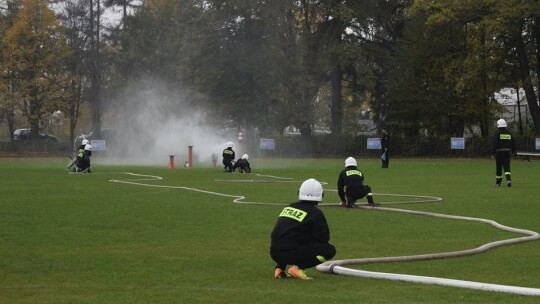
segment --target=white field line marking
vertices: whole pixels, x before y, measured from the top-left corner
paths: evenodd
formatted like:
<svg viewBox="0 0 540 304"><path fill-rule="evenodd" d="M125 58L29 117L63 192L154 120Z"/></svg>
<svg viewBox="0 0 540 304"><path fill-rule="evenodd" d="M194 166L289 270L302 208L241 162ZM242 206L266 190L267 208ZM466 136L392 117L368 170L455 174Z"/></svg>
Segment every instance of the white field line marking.
<svg viewBox="0 0 540 304"><path fill-rule="evenodd" d="M527 235L527 236L491 242L472 249L457 251L418 255L406 256L348 259L342 260L328 261L316 267L317 271L366 278L372 278L428 284L432 284L487 291L491 291L532 296L540 296L540 289L478 282L423 276L366 271L342 267L346 265L414 261L438 259L465 256L481 253L497 247L540 239L540 234L533 231L506 226L489 219L450 215L428 212L381 207L368 207L360 206L359 208L381 211L398 212L417 215L485 223L504 231ZM243 201L246 197L238 195L233 195L187 187L147 184L142 181L151 181L162 180L162 177L124 172L119 173L143 178L128 180L112 179L108 181L148 187L180 189L225 197L234 198L233 202L240 204L267 205L280 206L285 204L274 203L254 202ZM380 196L387 196L421 198L425 200L408 202L393 202L384 204L440 202L442 198L427 196L391 194L376 194ZM294 183L293 179L266 175L264 176L273 178L287 180ZM253 180L245 180L245 182L256 182ZM326 206L335 204L320 204Z"/></svg>

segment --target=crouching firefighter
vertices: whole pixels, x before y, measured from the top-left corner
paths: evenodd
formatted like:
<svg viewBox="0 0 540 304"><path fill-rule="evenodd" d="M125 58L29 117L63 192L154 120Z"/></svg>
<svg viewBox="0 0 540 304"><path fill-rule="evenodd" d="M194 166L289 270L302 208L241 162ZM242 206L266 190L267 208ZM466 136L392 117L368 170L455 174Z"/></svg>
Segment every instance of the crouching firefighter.
<svg viewBox="0 0 540 304"><path fill-rule="evenodd" d="M85 149L86 146L90 144L90 141L87 139L83 139L80 146L79 146L78 150L78 154L83 153ZM90 150L89 153L90 158L92 154Z"/></svg>
<svg viewBox="0 0 540 304"><path fill-rule="evenodd" d="M249 161L249 157L248 154L244 154L241 159L237 160L235 164L234 165L233 170L234 172L237 168L239 173L251 173L251 169Z"/></svg>
<svg viewBox="0 0 540 304"><path fill-rule="evenodd" d="M90 161L91 150L92 148L90 144L87 144L81 152L80 150L76 158L76 172L83 173L88 173L92 172L90 170L91 166Z"/></svg>
<svg viewBox="0 0 540 304"><path fill-rule="evenodd" d="M341 200L341 205L348 208L356 207L356 201L366 196L369 206L376 206L373 199L371 189L368 185L364 185L364 175L357 167L357 161L352 157L348 157L345 161L345 168L340 172L337 185L338 189L338 194Z"/></svg>
<svg viewBox="0 0 540 304"><path fill-rule="evenodd" d="M329 227L322 211L316 207L318 203L322 201L323 195L323 189L320 183L314 179L308 179L301 184L298 197L299 202L293 203L283 209L278 218L271 235L270 256L277 263L274 272L274 277L278 279L290 277L306 280L311 278L307 276L305 269L313 267L333 258L336 253L335 247L329 243L330 237ZM290 265L288 269L285 268Z"/></svg>
<svg viewBox="0 0 540 304"><path fill-rule="evenodd" d="M233 162L235 158L235 153L233 149L232 149L234 145L232 142L227 142L227 147L223 150L222 155L223 158L224 172L233 172L234 167L233 166Z"/></svg>

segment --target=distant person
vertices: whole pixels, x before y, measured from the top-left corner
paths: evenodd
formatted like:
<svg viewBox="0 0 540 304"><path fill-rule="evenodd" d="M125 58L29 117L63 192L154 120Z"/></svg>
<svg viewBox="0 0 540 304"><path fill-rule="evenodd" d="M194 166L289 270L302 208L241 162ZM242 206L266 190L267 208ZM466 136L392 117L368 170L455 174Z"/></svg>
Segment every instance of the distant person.
<svg viewBox="0 0 540 304"><path fill-rule="evenodd" d="M251 173L251 169L249 161L249 157L248 154L244 154L241 159L237 160L233 167L233 171L235 171L237 168L239 173Z"/></svg>
<svg viewBox="0 0 540 304"><path fill-rule="evenodd" d="M381 140L381 152L382 168L388 168L389 164L389 138L386 127L381 130L382 131Z"/></svg>
<svg viewBox="0 0 540 304"><path fill-rule="evenodd" d="M313 267L333 258L336 253L335 247L329 243L330 237L329 228L323 212L316 207L318 203L322 201L323 195L323 189L320 183L314 179L309 179L304 181L299 189L298 202L293 203L283 209L278 217L277 221L271 235L270 257L278 264L275 266L274 277L277 279L285 278L289 276L299 279L305 280L310 279L304 270ZM286 269L287 265L291 265L287 271Z"/></svg>
<svg viewBox="0 0 540 304"><path fill-rule="evenodd" d="M216 168L217 166L218 157L217 154L213 153L212 153L211 157L212 165L213 168Z"/></svg>
<svg viewBox="0 0 540 304"><path fill-rule="evenodd" d="M227 144L227 148L223 150L222 156L223 158L224 172L233 172L233 162L235 158L235 153L233 149L234 144L232 142L228 142Z"/></svg>
<svg viewBox="0 0 540 304"><path fill-rule="evenodd" d="M357 161L352 157L348 157L345 161L345 168L340 172L337 185L338 189L338 194L341 200L341 205L348 208L356 207L356 201L364 197L367 197L369 206L375 206L372 194L371 189L368 185L364 185L364 177L362 172L357 167Z"/></svg>
<svg viewBox="0 0 540 304"><path fill-rule="evenodd" d="M90 144L86 144L82 152L79 152L79 153L76 158L76 172L83 173L91 173L91 162L90 157L92 148Z"/></svg>
<svg viewBox="0 0 540 304"><path fill-rule="evenodd" d="M495 156L496 164L496 182L495 186L500 187L502 181L502 177L503 169L505 175L508 187L512 187L511 176L510 159L512 154L516 153L516 146L513 135L507 130L507 122L503 119L499 119L497 122L497 126L498 130L495 135L493 141L493 155Z"/></svg>

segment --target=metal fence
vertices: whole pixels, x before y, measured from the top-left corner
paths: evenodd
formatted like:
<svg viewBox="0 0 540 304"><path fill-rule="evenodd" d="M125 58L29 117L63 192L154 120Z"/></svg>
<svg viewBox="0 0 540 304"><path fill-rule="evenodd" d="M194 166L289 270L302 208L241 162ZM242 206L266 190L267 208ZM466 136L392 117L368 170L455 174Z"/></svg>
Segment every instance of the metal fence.
<svg viewBox="0 0 540 304"><path fill-rule="evenodd" d="M267 153L274 156L311 157L343 157L344 155L367 156L379 156L380 150L367 149L367 139L375 136L345 136L337 137L329 135L314 137L310 149L310 144L306 144L300 137L283 137L276 140L276 150ZM427 156L448 157L484 157L492 154L492 137L485 138L479 137L475 137L465 138L465 144L464 149L452 149L450 138L438 138L422 136L409 137L399 136L392 136L390 139L390 152L392 156L413 157ZM517 151L535 151L535 137L527 137L515 136Z"/></svg>

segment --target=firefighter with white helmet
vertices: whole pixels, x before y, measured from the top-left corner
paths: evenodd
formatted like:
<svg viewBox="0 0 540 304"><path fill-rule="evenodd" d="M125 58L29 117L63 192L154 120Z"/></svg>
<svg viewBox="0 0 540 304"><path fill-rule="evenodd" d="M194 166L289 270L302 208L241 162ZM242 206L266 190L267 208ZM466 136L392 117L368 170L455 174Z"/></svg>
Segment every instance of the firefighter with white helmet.
<svg viewBox="0 0 540 304"><path fill-rule="evenodd" d="M271 235L270 257L277 263L274 272L274 277L277 279L292 277L305 280L311 278L307 276L304 270L315 266L333 258L336 253L335 247L329 243L330 237L329 228L325 217L321 210L316 207L318 203L322 201L323 195L323 189L321 184L315 179L309 179L303 182L298 192L298 197L299 201L291 204L283 209L278 217L277 221ZM287 265L291 266L286 270Z"/></svg>
<svg viewBox="0 0 540 304"><path fill-rule="evenodd" d="M92 149L92 147L90 144L86 144L82 152L79 152L79 153L76 158L76 172L86 173L90 173L91 164L90 163L90 157Z"/></svg>
<svg viewBox="0 0 540 304"><path fill-rule="evenodd" d="M83 153L85 149L85 146L90 144L90 141L88 139L84 138L81 143L81 144L78 148L78 154ZM89 151L89 155L91 156L91 151Z"/></svg>
<svg viewBox="0 0 540 304"><path fill-rule="evenodd" d="M512 184L510 162L511 155L516 152L516 146L515 141L513 136L507 129L507 122L503 119L499 119L496 123L498 129L493 139L492 152L495 157L496 163L496 182L495 186L500 187L502 180L503 169L504 170L504 174L507 182L507 186L511 188Z"/></svg>
<svg viewBox="0 0 540 304"><path fill-rule="evenodd" d="M230 140L227 144L227 146L223 151L222 156L223 158L224 172L233 172L234 168L233 166L233 162L235 158L235 153L233 149L234 145Z"/></svg>
<svg viewBox="0 0 540 304"><path fill-rule="evenodd" d="M234 172L237 168L239 173L251 173L251 169L249 161L249 157L248 154L244 154L241 159L237 160L235 164L234 165L233 170Z"/></svg>
<svg viewBox="0 0 540 304"><path fill-rule="evenodd" d="M354 207L357 200L366 197L368 201L369 206L375 206L372 194L371 189L368 185L364 185L364 175L358 168L356 159L349 157L345 161L345 168L340 172L337 185L338 189L338 194L341 200L341 205L348 208Z"/></svg>

